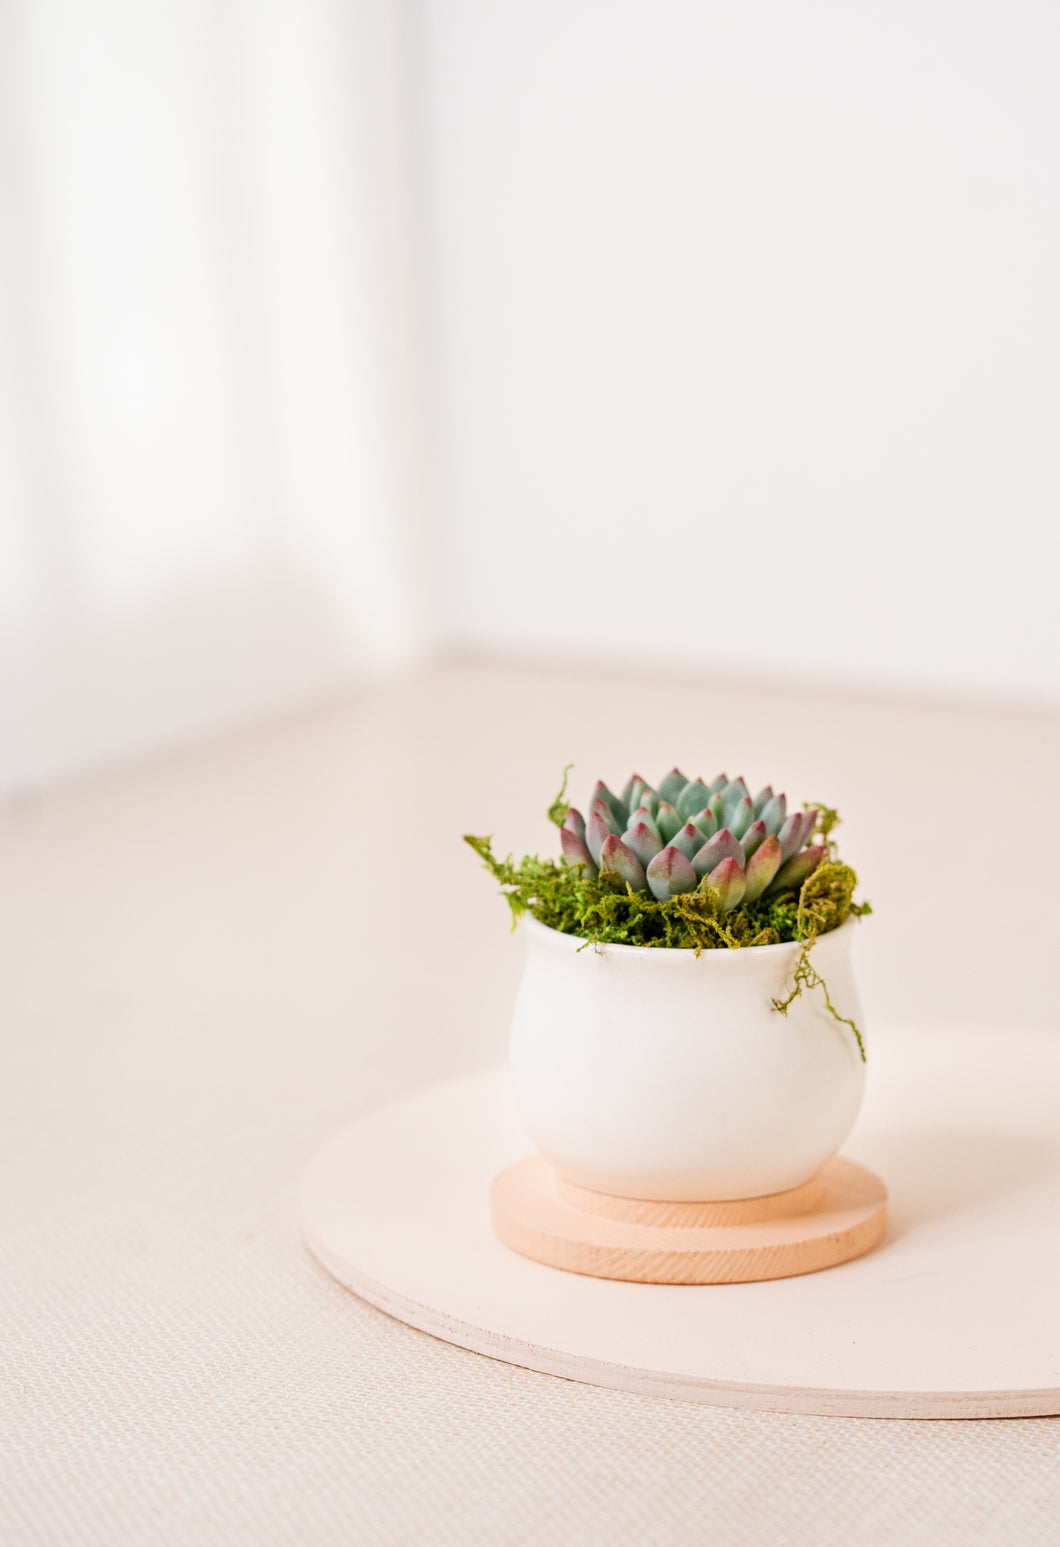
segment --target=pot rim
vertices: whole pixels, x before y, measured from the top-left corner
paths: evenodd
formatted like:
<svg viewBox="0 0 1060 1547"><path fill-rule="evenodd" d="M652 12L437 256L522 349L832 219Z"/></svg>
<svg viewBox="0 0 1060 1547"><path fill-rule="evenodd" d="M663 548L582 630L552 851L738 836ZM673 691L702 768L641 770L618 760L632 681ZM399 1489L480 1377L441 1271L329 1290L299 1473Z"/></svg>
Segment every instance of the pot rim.
<svg viewBox="0 0 1060 1547"><path fill-rule="evenodd" d="M747 960L750 955L756 960L801 949L802 942L786 941L760 946L714 948L700 952L698 956L692 947L669 947L628 945L616 942L591 942L582 937L565 933L543 923L527 911L518 921L532 933L568 946L574 950L587 946L592 947L595 954L614 953L620 956L647 958L663 961L672 961L676 959L703 960ZM837 928L817 937L815 949L824 941L846 935L861 922L860 917L852 914Z"/></svg>

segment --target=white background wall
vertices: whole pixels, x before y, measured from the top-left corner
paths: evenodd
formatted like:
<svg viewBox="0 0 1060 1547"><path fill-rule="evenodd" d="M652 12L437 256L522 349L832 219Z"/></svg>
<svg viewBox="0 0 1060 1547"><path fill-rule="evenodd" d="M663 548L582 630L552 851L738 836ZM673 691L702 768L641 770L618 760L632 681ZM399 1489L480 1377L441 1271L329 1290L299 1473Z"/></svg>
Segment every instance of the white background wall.
<svg viewBox="0 0 1060 1547"><path fill-rule="evenodd" d="M418 244L409 141L413 116L405 8L391 0L7 0L0 8L0 788L16 789L80 771L417 658L429 629L422 574L425 540L417 447L421 438L416 312Z"/></svg>
<svg viewBox="0 0 1060 1547"><path fill-rule="evenodd" d="M448 625L451 638L478 647L666 665L1060 701L1060 433L1060 9L1045 0L834 0L652 0L428 0L429 132L450 464Z"/></svg>
<svg viewBox="0 0 1060 1547"><path fill-rule="evenodd" d="M1060 8L1030 1L821 0L499 0L9 0L0 9L0 789L61 777L362 676L418 662L436 645L739 674L1060 701L1057 510L1060 505Z"/></svg>

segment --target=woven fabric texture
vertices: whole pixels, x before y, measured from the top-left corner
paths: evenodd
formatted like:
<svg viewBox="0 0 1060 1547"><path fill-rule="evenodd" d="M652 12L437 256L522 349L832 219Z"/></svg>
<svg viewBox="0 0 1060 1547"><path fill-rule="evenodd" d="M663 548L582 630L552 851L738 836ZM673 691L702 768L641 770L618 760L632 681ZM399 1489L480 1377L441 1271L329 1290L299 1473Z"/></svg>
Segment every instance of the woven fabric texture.
<svg viewBox="0 0 1060 1547"><path fill-rule="evenodd" d="M460 680L455 697L433 684L397 711L371 700L100 780L2 816L3 1077L0 1086L0 1538L5 1547L485 1547L705 1543L760 1547L1054 1545L1060 1535L1060 1420L918 1423L774 1416L642 1398L557 1380L473 1355L402 1326L343 1291L308 1257L297 1236L294 1183L315 1146L351 1115L416 1085L500 1059L518 956L495 895L448 832L499 826L522 753L514 738L495 755L485 816L470 768L494 745L498 706ZM451 909L409 949L393 955L388 871L359 822L368 771L386 768L394 810L409 810L426 767L449 811L436 862L449 876ZM535 765L526 781L547 789L549 775ZM565 725L578 723L573 688Z"/></svg>

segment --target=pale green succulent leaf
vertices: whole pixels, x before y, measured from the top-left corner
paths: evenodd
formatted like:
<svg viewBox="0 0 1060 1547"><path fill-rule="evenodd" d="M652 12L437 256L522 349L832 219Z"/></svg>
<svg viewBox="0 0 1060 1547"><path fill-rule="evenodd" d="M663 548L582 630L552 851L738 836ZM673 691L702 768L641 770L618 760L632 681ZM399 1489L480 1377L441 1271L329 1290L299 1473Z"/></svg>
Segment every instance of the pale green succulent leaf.
<svg viewBox="0 0 1060 1547"><path fill-rule="evenodd" d="M665 848L653 858L647 868L647 879L650 890L657 900L664 901L671 897L693 890L697 883L697 876L687 858L672 845Z"/></svg>
<svg viewBox="0 0 1060 1547"><path fill-rule="evenodd" d="M599 864L600 854L604 840L610 835L620 836L620 832L615 831L614 817L604 801L596 801L586 829L585 843L595 863Z"/></svg>
<svg viewBox="0 0 1060 1547"><path fill-rule="evenodd" d="M705 842L694 857L693 863L697 876L709 875L723 859L734 858L742 871L745 863L745 856L741 845L727 828L722 828L719 832Z"/></svg>
<svg viewBox="0 0 1060 1547"><path fill-rule="evenodd" d="M637 891L646 889L647 884L645 868L639 859L622 840L612 834L605 840L601 850L600 867L600 879L618 890L624 890L628 885Z"/></svg>
<svg viewBox="0 0 1060 1547"><path fill-rule="evenodd" d="M700 778L689 782L679 796L676 805L679 814L686 823L708 807L711 792Z"/></svg>
<svg viewBox="0 0 1060 1547"><path fill-rule="evenodd" d="M754 808L756 818L761 817L763 811L769 800L773 798L773 789L771 785L767 785L760 790L754 798Z"/></svg>
<svg viewBox="0 0 1060 1547"><path fill-rule="evenodd" d="M755 820L739 840L746 856L748 861L769 835L765 824L760 818Z"/></svg>
<svg viewBox="0 0 1060 1547"><path fill-rule="evenodd" d="M725 827L729 825L734 811L748 793L742 779L730 781L721 793L722 799L722 815Z"/></svg>
<svg viewBox="0 0 1060 1547"><path fill-rule="evenodd" d="M574 833L579 840L584 843L586 826L583 815L575 808L569 807L562 827Z"/></svg>
<svg viewBox="0 0 1060 1547"><path fill-rule="evenodd" d="M770 835L765 837L748 861L746 869L746 888L743 900L747 905L758 900L776 876L782 864L782 847L778 835Z"/></svg>
<svg viewBox="0 0 1060 1547"><path fill-rule="evenodd" d="M782 865L771 885L767 889L766 895L774 895L782 891L802 886L805 881L816 869L827 852L822 844L801 850Z"/></svg>
<svg viewBox="0 0 1060 1547"><path fill-rule="evenodd" d="M700 814L692 819L706 839L712 837L717 830L717 821L708 809L698 813Z"/></svg>
<svg viewBox="0 0 1060 1547"><path fill-rule="evenodd" d="M804 825L802 812L793 812L787 816L777 833L781 846L782 860L786 862L802 846Z"/></svg>
<svg viewBox="0 0 1060 1547"><path fill-rule="evenodd" d="M660 800L674 805L678 797L689 781L685 775L675 766L660 782L657 789Z"/></svg>
<svg viewBox="0 0 1060 1547"><path fill-rule="evenodd" d="M731 813L728 824L730 830L737 839L742 839L743 835L754 822L754 813L753 804L749 796L744 796Z"/></svg>
<svg viewBox="0 0 1060 1547"><path fill-rule="evenodd" d="M714 870L709 873L707 881L707 888L716 901L720 912L725 913L733 911L745 897L746 879L744 871L735 858L730 856L722 860Z"/></svg>
<svg viewBox="0 0 1060 1547"><path fill-rule="evenodd" d="M706 841L705 837L694 823L688 822L671 840L674 847L676 847L691 861Z"/></svg>
<svg viewBox="0 0 1060 1547"><path fill-rule="evenodd" d="M777 833L784 822L786 817L786 796L782 794L772 796L761 811L761 818L766 824L767 829L770 834Z"/></svg>
<svg viewBox="0 0 1060 1547"><path fill-rule="evenodd" d="M595 879L597 875L597 866L584 843L567 827L560 830L560 842L564 860L567 865L573 867L580 865L584 867L583 874L586 878Z"/></svg>
<svg viewBox="0 0 1060 1547"><path fill-rule="evenodd" d="M634 811L640 804L644 793L649 787L646 782L641 776L633 774L622 791L621 800L628 814Z"/></svg>
<svg viewBox="0 0 1060 1547"><path fill-rule="evenodd" d="M683 825L680 816L674 807L665 801L661 801L656 814L656 824L664 843L668 844Z"/></svg>
<svg viewBox="0 0 1060 1547"><path fill-rule="evenodd" d="M643 821L639 821L622 835L622 842L645 867L661 850L663 845L654 825Z"/></svg>
<svg viewBox="0 0 1060 1547"><path fill-rule="evenodd" d="M615 819L619 833L625 827L628 817L628 810L621 798L614 794L602 780L598 780L593 792L590 803L590 811L598 801L603 801Z"/></svg>
<svg viewBox="0 0 1060 1547"><path fill-rule="evenodd" d="M643 804L632 813L629 820L629 829L641 824L646 826L659 843L660 849L663 845L663 840L654 816L647 806Z"/></svg>

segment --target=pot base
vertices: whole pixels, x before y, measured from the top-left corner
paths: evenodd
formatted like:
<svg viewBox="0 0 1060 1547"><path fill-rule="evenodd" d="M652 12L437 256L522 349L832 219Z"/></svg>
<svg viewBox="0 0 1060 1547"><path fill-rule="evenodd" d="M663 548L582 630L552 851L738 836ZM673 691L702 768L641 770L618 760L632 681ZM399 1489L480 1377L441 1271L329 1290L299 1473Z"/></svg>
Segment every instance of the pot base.
<svg viewBox="0 0 1060 1547"><path fill-rule="evenodd" d="M882 1181L863 1166L842 1158L832 1159L812 1181L790 1191L747 1200L693 1203L648 1202L595 1193L562 1180L543 1156L533 1155L497 1174L491 1189L492 1228L503 1243L524 1256L553 1267L593 1277L663 1284L740 1283L782 1278L820 1271L864 1254L880 1240L887 1224L887 1194Z"/></svg>

